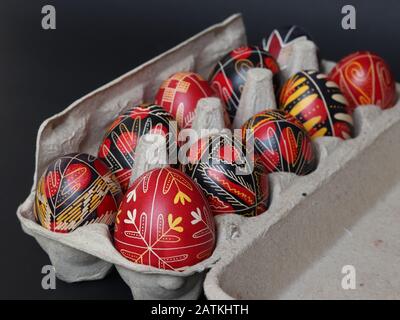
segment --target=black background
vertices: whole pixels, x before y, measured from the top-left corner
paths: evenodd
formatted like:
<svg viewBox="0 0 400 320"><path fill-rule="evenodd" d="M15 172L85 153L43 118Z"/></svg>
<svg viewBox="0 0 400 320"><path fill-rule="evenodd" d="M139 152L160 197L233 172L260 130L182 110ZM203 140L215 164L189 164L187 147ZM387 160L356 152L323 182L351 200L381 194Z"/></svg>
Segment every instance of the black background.
<svg viewBox="0 0 400 320"><path fill-rule="evenodd" d="M43 290L41 286L41 267L49 262L48 258L33 239L23 233L15 214L17 206L25 199L31 187L34 165L35 142L37 130L42 121L63 109L75 100L193 35L237 12L243 12L249 43L258 43L263 36L279 25L297 24L306 28L313 36L321 50L323 58L336 60L353 51L364 49L372 50L383 56L391 66L398 80L400 76L400 63L398 45L400 38L399 18L400 4L398 0L363 1L317 0L288 1L234 0L223 1L215 0L187 1L169 0L121 1L90 1L66 0L62 1L0 0L0 175L1 179L0 200L1 207L0 221L0 298L17 299L47 298L88 299L96 298L113 299L131 299L129 290L115 271L104 280L77 284L68 284L58 281L56 290ZM341 27L341 7L346 4L353 4L357 11L357 30L344 31ZM57 29L48 31L41 28L41 7L46 4L54 5L57 13Z"/></svg>

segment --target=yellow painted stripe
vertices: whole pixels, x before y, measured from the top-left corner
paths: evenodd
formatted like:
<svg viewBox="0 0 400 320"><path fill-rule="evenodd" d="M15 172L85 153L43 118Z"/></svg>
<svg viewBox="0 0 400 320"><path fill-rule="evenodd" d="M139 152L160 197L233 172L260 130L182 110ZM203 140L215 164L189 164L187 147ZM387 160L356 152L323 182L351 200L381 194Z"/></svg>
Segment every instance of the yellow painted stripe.
<svg viewBox="0 0 400 320"><path fill-rule="evenodd" d="M293 114L291 115L296 116L311 104L318 96L317 94L311 94L304 99L300 101L291 109L290 114Z"/></svg>
<svg viewBox="0 0 400 320"><path fill-rule="evenodd" d="M327 129L326 128L322 128L320 129L316 132L313 134L311 138L314 139L318 138L319 137L325 136L325 135L327 131Z"/></svg>
<svg viewBox="0 0 400 320"><path fill-rule="evenodd" d="M297 90L291 95L289 97L285 103L285 107L293 101L295 100L303 94L308 90L309 90L309 87L306 85Z"/></svg>
<svg viewBox="0 0 400 320"><path fill-rule="evenodd" d="M306 130L309 131L318 123L320 122L321 118L321 116L316 116L318 117L314 117L307 121L303 124Z"/></svg>
<svg viewBox="0 0 400 320"><path fill-rule="evenodd" d="M306 77L302 77L300 78L294 82L293 87L299 86L301 84L307 80L307 79Z"/></svg>

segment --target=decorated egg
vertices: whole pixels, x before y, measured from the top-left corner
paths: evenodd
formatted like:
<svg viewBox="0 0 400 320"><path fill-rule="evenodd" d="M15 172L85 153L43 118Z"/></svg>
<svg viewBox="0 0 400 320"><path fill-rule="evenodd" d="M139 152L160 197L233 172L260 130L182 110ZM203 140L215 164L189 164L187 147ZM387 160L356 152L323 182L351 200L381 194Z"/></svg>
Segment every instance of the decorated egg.
<svg viewBox="0 0 400 320"><path fill-rule="evenodd" d="M238 48L230 52L219 61L210 75L209 81L212 87L224 102L231 121L234 119L239 103L242 91L245 84L247 71L252 68L266 68L271 70L274 75L274 82L276 89L278 85L277 75L279 71L279 67L275 59L267 52L256 46L248 46Z"/></svg>
<svg viewBox="0 0 400 320"><path fill-rule="evenodd" d="M262 167L258 164L251 165L252 157L246 157L241 141L238 143L228 135L214 135L214 136L203 138L189 148L188 164L182 166L182 170L196 182L207 197L212 211L214 215L223 214L239 214L245 216L255 216L260 214L267 210L269 202L269 190L268 177Z"/></svg>
<svg viewBox="0 0 400 320"><path fill-rule="evenodd" d="M161 107L154 104L141 104L132 108L118 117L112 124L108 130L102 143L99 148L98 157L103 160L115 175L119 182L124 193L126 192L130 180L131 174L135 159L135 150L140 137L145 134L150 133L156 133L163 134L171 144L169 147L172 153L176 146L175 141L176 133L173 125L169 128L170 121L174 120L170 114Z"/></svg>
<svg viewBox="0 0 400 320"><path fill-rule="evenodd" d="M348 111L347 100L342 94L336 83L332 81L328 81L326 75L320 73L316 71L301 71L289 78L283 87L280 96L280 109L285 110L298 119L302 123L312 139L324 136L334 136L343 139L347 139L353 137L353 120Z"/></svg>
<svg viewBox="0 0 400 320"><path fill-rule="evenodd" d="M195 183L187 176L172 167L154 169L146 172L135 181L129 189L121 204L116 220L114 235L114 245L121 255L135 263L147 265L162 269L182 271L187 267L194 265L211 256L215 246L216 235L215 230L215 223L207 200Z"/></svg>
<svg viewBox="0 0 400 320"><path fill-rule="evenodd" d="M280 53L283 48L294 43L295 42L301 40L313 40L312 38L303 28L296 25L290 26L284 26L276 29L272 31L268 38L262 38L262 48L267 51L276 59L278 59Z"/></svg>
<svg viewBox="0 0 400 320"><path fill-rule="evenodd" d="M260 161L268 172L289 172L301 175L305 175L315 170L317 165L316 155L315 155L311 140L307 132L301 122L285 111L273 110L266 110L255 115L248 120L242 127L243 132L242 135L245 143L254 142L255 161Z"/></svg>
<svg viewBox="0 0 400 320"><path fill-rule="evenodd" d="M362 51L353 53L339 61L330 73L329 78L338 84L343 93L349 102L349 107L352 112L357 105L377 105L384 109L392 107L395 103L396 97L395 79L388 64L379 56L373 53L366 51Z"/></svg>
<svg viewBox="0 0 400 320"><path fill-rule="evenodd" d="M60 157L48 166L38 182L36 193L34 211L37 222L47 229L51 231L62 233L67 233L72 231L79 227L92 223L102 223L113 226L115 218L122 195L119 184L112 173L102 161L95 157L82 153L75 153Z"/></svg>
<svg viewBox="0 0 400 320"><path fill-rule="evenodd" d="M161 106L175 117L179 127L183 129L191 127L197 103L201 98L205 98L215 96L214 92L206 81L198 74L191 72L180 72L173 75L165 81L162 84L156 96L155 103Z"/></svg>

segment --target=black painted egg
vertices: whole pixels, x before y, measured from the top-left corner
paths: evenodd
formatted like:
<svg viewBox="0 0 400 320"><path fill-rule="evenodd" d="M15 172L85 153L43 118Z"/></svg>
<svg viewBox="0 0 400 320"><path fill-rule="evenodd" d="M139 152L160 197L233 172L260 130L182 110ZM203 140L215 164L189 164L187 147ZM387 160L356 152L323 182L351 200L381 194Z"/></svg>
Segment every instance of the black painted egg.
<svg viewBox="0 0 400 320"><path fill-rule="evenodd" d="M285 111L273 110L266 110L253 116L243 125L242 129L243 143L254 143L255 160L258 161L266 168L267 172L288 172L300 175L305 175L315 170L317 165L317 161L310 137L301 122Z"/></svg>
<svg viewBox="0 0 400 320"><path fill-rule="evenodd" d="M125 193L128 187L135 158L135 150L140 137L145 134L150 133L158 133L164 135L168 141L175 141L176 133L173 126L169 128L170 121L174 120L171 114L158 105L152 104L141 104L132 108L118 117L112 124L107 132L105 137L99 148L98 157L103 160L115 175L120 183L123 192ZM171 151L176 146L174 142L169 147Z"/></svg>
<svg viewBox="0 0 400 320"><path fill-rule="evenodd" d="M262 48L267 51L276 59L278 59L280 53L283 48L294 43L295 42L301 40L313 40L309 33L301 27L296 25L292 25L290 26L283 26L279 28L273 30L269 36L262 39Z"/></svg>
<svg viewBox="0 0 400 320"><path fill-rule="evenodd" d="M335 82L327 80L327 76L316 71L301 71L289 78L283 87L279 99L280 109L285 110L298 119L304 126L312 139L324 136L334 136L343 139L350 139L353 135L353 119L351 115L348 111L348 103L346 99Z"/></svg>
<svg viewBox="0 0 400 320"><path fill-rule="evenodd" d="M209 81L212 87L224 102L231 121L234 119L239 103L242 91L245 84L247 71L252 68L266 68L271 70L274 75L274 82L276 89L279 82L277 78L278 77L279 67L275 59L267 52L256 46L247 46L238 48L230 52L219 61L212 72L209 78Z"/></svg>
<svg viewBox="0 0 400 320"><path fill-rule="evenodd" d="M269 190L268 177L263 168L260 164L256 164L252 167L252 157L246 157L243 151L241 142L237 142L231 136L225 135L214 135L202 139L190 147L188 157L189 163L182 166L182 170L194 180L200 187L208 199L211 209L214 215L225 214L239 214L245 216L255 216L260 214L267 210L269 202Z"/></svg>

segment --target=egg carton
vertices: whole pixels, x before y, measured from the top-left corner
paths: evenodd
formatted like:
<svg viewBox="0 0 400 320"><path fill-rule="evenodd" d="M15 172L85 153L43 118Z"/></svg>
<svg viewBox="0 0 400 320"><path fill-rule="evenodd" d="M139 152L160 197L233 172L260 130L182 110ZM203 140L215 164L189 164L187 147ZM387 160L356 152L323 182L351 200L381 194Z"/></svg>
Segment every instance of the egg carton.
<svg viewBox="0 0 400 320"><path fill-rule="evenodd" d="M34 237L49 256L59 279L69 282L101 279L109 272L113 265L130 288L135 299L197 299L204 287L206 295L210 299L233 298L274 298L306 270L311 270L311 263L320 259L347 228L368 212L369 206L373 206L384 193L393 189L400 172L395 160L400 152L398 137L400 126L400 105L385 111L373 106L358 108L354 115L356 138L348 141L325 137L315 141L319 162L318 169L308 176L300 177L286 173L275 173L270 176L272 204L267 212L257 217L247 218L236 215L216 216L218 238L216 248L212 257L181 272L163 270L130 262L121 256L114 248L109 230L104 224L93 224L82 227L69 234L59 234L48 231L36 223L33 214L34 193L37 181L49 163L62 154L77 152L96 154L105 130L115 117L135 104L153 100L156 91L163 80L177 71L191 70L207 77L216 62L227 52L246 43L245 30L241 16L237 14L216 25L209 28L172 49L80 99L60 113L46 120L40 127L37 140L36 165L33 186L30 194L17 211L23 230ZM323 62L325 70L332 68L333 63ZM322 278L318 276L312 279L316 285ZM383 233L395 240L395 234ZM290 292L300 292L298 287Z"/></svg>

